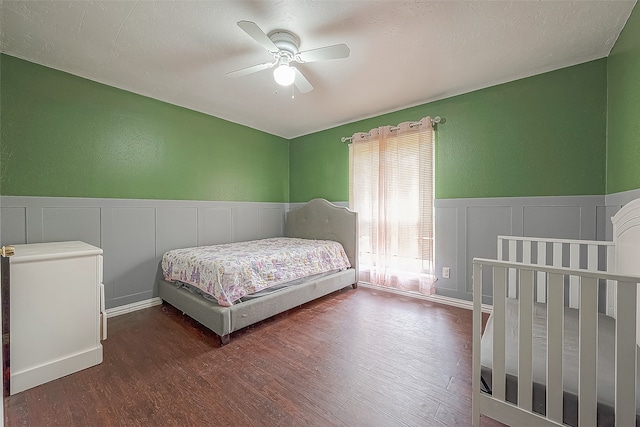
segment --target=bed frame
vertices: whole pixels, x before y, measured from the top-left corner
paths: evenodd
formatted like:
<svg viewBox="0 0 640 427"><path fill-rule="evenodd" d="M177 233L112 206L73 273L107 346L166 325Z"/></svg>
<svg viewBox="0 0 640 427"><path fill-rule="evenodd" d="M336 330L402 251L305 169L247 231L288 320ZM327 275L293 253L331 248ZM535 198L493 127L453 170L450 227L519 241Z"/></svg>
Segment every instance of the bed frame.
<svg viewBox="0 0 640 427"><path fill-rule="evenodd" d="M510 425L561 426L566 421L566 396L563 385L563 325L568 311L577 312L578 332L577 360L577 426L597 426L599 421L610 426L614 417L616 426L637 426L637 346L640 342L639 286L640 280L640 198L626 205L612 218L614 238L613 242L543 239L499 236L498 241L498 260L473 259L473 291L474 297L473 332L472 423L479 427L481 414ZM611 419L604 420L598 397L602 379L598 380L598 339L603 340L604 322L610 322L615 340L615 352L612 385L614 400ZM546 314L546 374L543 398L545 416L532 410L534 390L532 337L534 333L534 313L543 306ZM493 307L488 344L491 349L491 393L487 392L482 376L482 317L481 310L483 281L486 289L493 289ZM505 336L507 330L517 331L519 338L516 349L517 357L516 397L507 400L508 375L506 371ZM518 308L517 324L507 324L508 312L515 303ZM607 302L598 306L599 297ZM562 259L568 252L569 260Z"/></svg>
<svg viewBox="0 0 640 427"><path fill-rule="evenodd" d="M353 268L310 281L228 307L223 307L164 280L160 266L157 274L158 294L161 299L182 311L217 334L220 338L221 345L226 345L230 340L230 334L238 330L348 286L357 287L358 261L357 213L343 207L339 207L323 199L314 199L303 206L288 212L286 217L285 236L309 239L333 240L341 243Z"/></svg>

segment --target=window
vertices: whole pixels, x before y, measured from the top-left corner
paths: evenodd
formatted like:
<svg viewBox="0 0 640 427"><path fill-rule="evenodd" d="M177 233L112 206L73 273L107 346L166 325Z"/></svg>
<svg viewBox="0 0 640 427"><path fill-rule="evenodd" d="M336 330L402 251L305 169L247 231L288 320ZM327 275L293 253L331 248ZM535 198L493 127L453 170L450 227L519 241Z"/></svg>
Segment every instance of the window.
<svg viewBox="0 0 640 427"><path fill-rule="evenodd" d="M427 117L416 123L403 123L396 127L387 126L375 129L367 134L359 133L354 135L350 149L350 207L359 213L360 256L359 260L360 280L377 285L429 294L433 291L434 213L433 207L434 191L434 137L431 119Z"/></svg>

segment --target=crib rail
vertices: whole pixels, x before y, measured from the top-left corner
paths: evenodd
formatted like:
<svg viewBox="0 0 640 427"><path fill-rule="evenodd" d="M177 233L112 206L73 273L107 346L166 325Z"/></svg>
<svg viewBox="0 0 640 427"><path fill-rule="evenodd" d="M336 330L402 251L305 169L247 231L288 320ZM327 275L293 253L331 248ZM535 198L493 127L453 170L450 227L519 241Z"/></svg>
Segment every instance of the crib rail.
<svg viewBox="0 0 640 427"><path fill-rule="evenodd" d="M497 255L498 260L556 267L566 267L574 269L583 269L591 271L601 271L614 272L615 246L613 242L605 241L575 240L510 236L498 236ZM536 302L547 302L546 287L546 273L537 271L535 294ZM616 290L615 285L612 281L606 281L606 314L615 317L615 294ZM571 276L569 284L569 298L566 305L573 308L579 308L579 301L577 277ZM508 279L507 297L516 298L516 275L514 269L509 269Z"/></svg>
<svg viewBox="0 0 640 427"><path fill-rule="evenodd" d="M578 419L580 427L597 426L597 391L598 313L597 309L598 293L597 285L600 280L609 281L617 286L617 318L615 326L615 426L635 425L636 410L636 297L640 277L615 275L608 272L573 269L527 263L480 259L474 259L473 270L474 317L473 322L473 395L472 409L474 426L479 426L480 413L510 425L563 425L563 368L562 364L564 293L565 277L573 278L577 289L579 312L579 346ZM547 337L546 416L532 412L532 340L534 293L534 286L539 284L542 276L547 298ZM518 375L518 397L516 405L505 401L506 370L505 365L505 300L510 286L509 277L514 274L517 279L519 312ZM493 274L493 331L492 394L480 392L482 314L481 309L483 271L489 269Z"/></svg>

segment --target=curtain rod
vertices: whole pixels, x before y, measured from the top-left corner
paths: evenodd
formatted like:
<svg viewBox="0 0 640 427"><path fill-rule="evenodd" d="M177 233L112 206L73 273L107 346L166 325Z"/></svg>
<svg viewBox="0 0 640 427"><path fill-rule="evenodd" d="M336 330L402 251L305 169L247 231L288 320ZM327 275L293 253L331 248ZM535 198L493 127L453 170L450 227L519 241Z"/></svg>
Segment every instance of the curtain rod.
<svg viewBox="0 0 640 427"><path fill-rule="evenodd" d="M446 119L439 116L434 116L436 117L431 118L431 123L433 127L437 124L442 124L446 123ZM345 143L346 142L352 142L353 137L341 137L341 142ZM414 122L409 124L409 126L414 126L420 124L420 122ZM393 128L392 129L392 130L396 130L399 128L397 127Z"/></svg>

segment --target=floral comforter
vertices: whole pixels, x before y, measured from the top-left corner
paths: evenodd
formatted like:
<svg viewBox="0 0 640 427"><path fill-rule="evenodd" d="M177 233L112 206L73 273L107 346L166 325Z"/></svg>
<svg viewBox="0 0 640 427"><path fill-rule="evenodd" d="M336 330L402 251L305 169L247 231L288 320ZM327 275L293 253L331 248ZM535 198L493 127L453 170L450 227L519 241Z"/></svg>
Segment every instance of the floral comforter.
<svg viewBox="0 0 640 427"><path fill-rule="evenodd" d="M290 238L279 237L245 242L171 250L165 253L162 260L162 266L165 279L169 281L179 281L190 284L215 297L220 305L229 306L244 296L272 286L311 275L334 270L343 270L350 267L350 263L341 244L333 241Z"/></svg>

